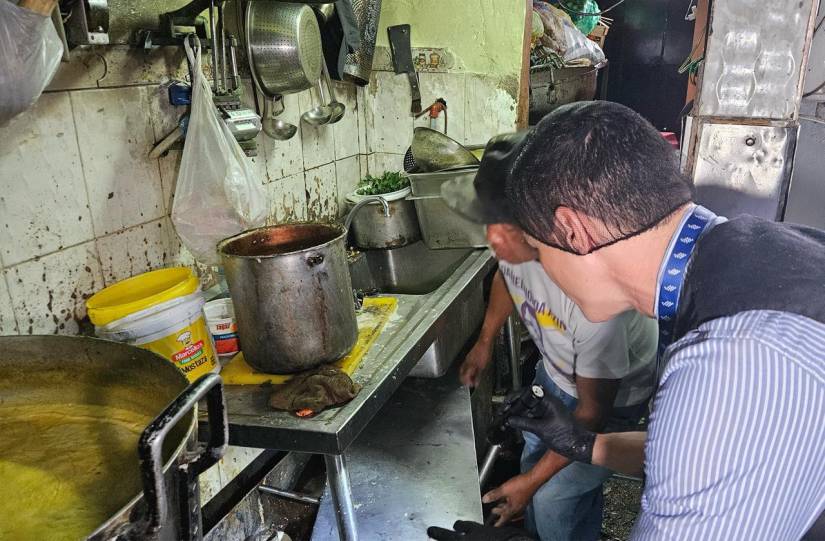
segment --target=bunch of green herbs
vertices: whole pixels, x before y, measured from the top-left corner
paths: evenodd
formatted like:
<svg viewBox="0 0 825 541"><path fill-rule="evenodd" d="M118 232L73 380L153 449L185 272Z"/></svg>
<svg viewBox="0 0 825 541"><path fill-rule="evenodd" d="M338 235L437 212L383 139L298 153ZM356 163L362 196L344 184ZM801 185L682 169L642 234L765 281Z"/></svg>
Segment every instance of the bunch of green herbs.
<svg viewBox="0 0 825 541"><path fill-rule="evenodd" d="M355 193L358 195L379 195L394 192L405 188L409 186L409 179L400 172L394 172L386 171L379 177L368 175L361 180Z"/></svg>

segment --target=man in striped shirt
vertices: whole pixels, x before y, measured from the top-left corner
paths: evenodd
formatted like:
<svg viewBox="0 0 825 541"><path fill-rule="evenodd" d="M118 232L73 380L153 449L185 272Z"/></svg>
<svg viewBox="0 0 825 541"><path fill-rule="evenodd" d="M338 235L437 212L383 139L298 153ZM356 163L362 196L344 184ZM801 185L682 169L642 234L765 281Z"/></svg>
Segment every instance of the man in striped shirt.
<svg viewBox="0 0 825 541"><path fill-rule="evenodd" d="M641 512L631 539L748 540L821 539L818 520L825 509L825 232L745 217L726 220L692 203L692 187L680 174L673 152L649 123L626 107L607 102L589 102L561 107L541 121L523 143L508 178L507 193L530 243L537 248L543 268L592 321L605 321L631 308L660 320L658 379L648 431L596 435L578 424L552 397L546 397L530 417L510 419L511 426L536 433L550 448L571 459L601 465L621 472L646 475Z"/></svg>

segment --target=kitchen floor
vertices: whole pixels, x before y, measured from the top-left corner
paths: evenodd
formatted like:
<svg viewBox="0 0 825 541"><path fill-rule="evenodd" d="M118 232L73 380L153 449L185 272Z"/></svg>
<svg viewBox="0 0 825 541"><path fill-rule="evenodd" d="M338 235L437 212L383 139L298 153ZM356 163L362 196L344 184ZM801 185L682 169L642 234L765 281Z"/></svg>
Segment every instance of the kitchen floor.
<svg viewBox="0 0 825 541"><path fill-rule="evenodd" d="M628 539L632 528L640 509L640 502L642 487L641 482L616 478L611 478L604 485L605 503L602 530L602 541L623 541Z"/></svg>

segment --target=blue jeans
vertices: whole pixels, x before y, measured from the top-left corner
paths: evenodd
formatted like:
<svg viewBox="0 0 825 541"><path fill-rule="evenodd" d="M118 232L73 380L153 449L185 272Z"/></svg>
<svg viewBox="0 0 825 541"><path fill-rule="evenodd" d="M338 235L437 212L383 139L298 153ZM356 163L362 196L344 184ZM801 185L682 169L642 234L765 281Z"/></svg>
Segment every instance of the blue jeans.
<svg viewBox="0 0 825 541"><path fill-rule="evenodd" d="M538 489L526 511L526 528L543 541L584 541L599 540L603 511L603 482L613 473L605 468L588 464L575 462L568 465ZM605 431L632 430L647 410L647 402L633 406L614 408ZM525 444L521 458L521 472L526 472L535 465L548 449L533 433L523 432ZM578 400L560 389L548 375L541 361L538 362L534 382L543 386L546 391L558 397L571 410L575 409Z"/></svg>

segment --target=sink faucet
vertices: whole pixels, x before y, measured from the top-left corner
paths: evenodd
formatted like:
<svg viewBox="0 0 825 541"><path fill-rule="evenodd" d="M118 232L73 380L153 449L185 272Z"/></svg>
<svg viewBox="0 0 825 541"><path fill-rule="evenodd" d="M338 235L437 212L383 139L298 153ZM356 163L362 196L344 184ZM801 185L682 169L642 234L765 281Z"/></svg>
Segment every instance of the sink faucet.
<svg viewBox="0 0 825 541"><path fill-rule="evenodd" d="M366 197L354 205L345 218L344 225L347 231L349 231L352 221L356 213L365 205L375 201L380 202L383 208L385 218L390 216L389 205L386 199L378 195L372 195Z"/></svg>

